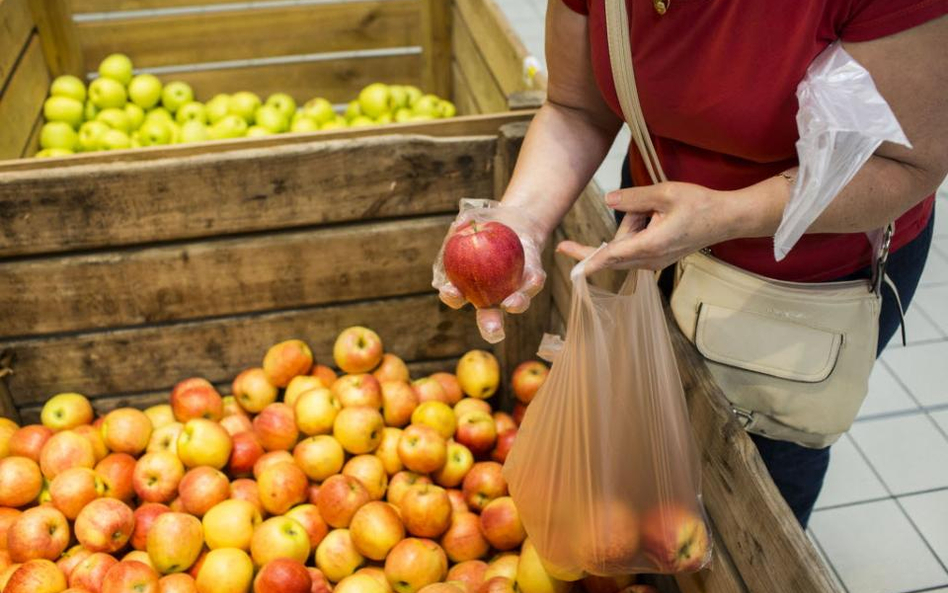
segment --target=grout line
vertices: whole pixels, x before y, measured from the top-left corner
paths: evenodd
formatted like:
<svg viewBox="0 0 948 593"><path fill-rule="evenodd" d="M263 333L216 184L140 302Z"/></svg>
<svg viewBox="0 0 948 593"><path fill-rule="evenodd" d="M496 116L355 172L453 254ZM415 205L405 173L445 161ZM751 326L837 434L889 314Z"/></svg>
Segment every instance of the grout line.
<svg viewBox="0 0 948 593"><path fill-rule="evenodd" d="M943 486L916 491L908 492L902 494L878 497L850 502L833 504L814 508L814 512L818 511L833 510L863 505L872 503L883 502L891 499L918 496L948 491L948 486Z"/></svg>
<svg viewBox="0 0 948 593"><path fill-rule="evenodd" d="M937 585L920 589L915 589L908 591L898 592L901 593L928 593L930 592L944 590L948 583L944 583L946 584Z"/></svg>
<svg viewBox="0 0 948 593"><path fill-rule="evenodd" d="M922 405L909 388L890 365L885 360L880 358L877 362L882 364L891 374L896 381L905 391L913 402L921 409Z"/></svg>
<svg viewBox="0 0 948 593"><path fill-rule="evenodd" d="M945 340L948 337L937 322L936 322L921 304L916 303L916 311L937 331L935 332L942 336L941 340ZM925 287L920 286L920 288L936 288L942 286L941 285ZM943 285L948 286L948 282Z"/></svg>
<svg viewBox="0 0 948 593"><path fill-rule="evenodd" d="M833 563L826 551L823 547L814 531L810 530L810 539L820 552L821 556L836 579L836 581L842 588L845 593L849 593L849 589L841 577L839 572Z"/></svg>
<svg viewBox="0 0 948 593"><path fill-rule="evenodd" d="M913 528L917 532L928 549L936 561L943 570L944 575L948 580L948 568L936 552L910 515L906 510L899 499L896 496L895 503Z"/></svg>
<svg viewBox="0 0 948 593"><path fill-rule="evenodd" d="M926 411L920 407L919 408L904 410L898 410L867 415L855 418L854 424L869 421L897 418L916 414Z"/></svg>
<svg viewBox="0 0 948 593"><path fill-rule="evenodd" d="M932 418L931 413L926 409L925 414L928 419L934 426L937 431L942 434L948 442L948 431L942 428L942 426Z"/></svg>

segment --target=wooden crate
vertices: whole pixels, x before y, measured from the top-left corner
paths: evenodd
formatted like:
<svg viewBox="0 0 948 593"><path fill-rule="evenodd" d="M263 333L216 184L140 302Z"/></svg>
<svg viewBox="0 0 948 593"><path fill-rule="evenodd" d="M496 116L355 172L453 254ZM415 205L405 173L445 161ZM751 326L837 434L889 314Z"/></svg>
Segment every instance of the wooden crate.
<svg viewBox="0 0 948 593"><path fill-rule="evenodd" d="M411 84L455 101L461 115L505 112L512 107L535 107L544 78L524 78L523 61L527 53L492 0L310 0L293 4L281 0L235 3L231 0L0 0L0 121L4 121L4 133L0 137L0 160L32 155L37 149L43 103L51 80L62 73L82 76L95 71L100 60L114 51L128 53L139 70L157 72L164 81L183 80L192 85L199 100L206 101L217 93L250 90L262 96L279 91L290 93L300 103L319 95L339 103L354 99L360 88L374 81ZM202 149L189 145L178 149L191 154ZM64 160L90 159L94 162L96 155L81 155ZM149 153L134 152L132 159L148 158ZM258 147L253 139L235 141ZM65 161L57 159L44 166L57 166ZM212 143L199 145L215 151Z"/></svg>

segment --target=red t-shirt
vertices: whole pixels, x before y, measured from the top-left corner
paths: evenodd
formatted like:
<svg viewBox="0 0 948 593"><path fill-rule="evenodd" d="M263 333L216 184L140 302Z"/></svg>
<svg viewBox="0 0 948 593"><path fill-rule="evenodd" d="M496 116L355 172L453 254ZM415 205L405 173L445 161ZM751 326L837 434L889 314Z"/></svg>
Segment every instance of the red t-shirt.
<svg viewBox="0 0 948 593"><path fill-rule="evenodd" d="M747 187L796 165L796 89L811 61L834 40L863 41L890 35L948 13L948 0L672 0L665 15L656 14L652 0L628 0L633 60L642 109L663 168L670 180L691 182L723 191ZM781 263L774 260L772 238L739 239L712 246L715 255L744 269L774 278L801 281L822 281L841 277L871 263L871 248L865 234L806 234ZM599 89L612 110L622 117L610 68L603 0L562 0L574 11L588 15L592 62ZM933 195L898 218L892 249L897 249L918 235L930 218L934 201ZM632 177L639 186L651 183L642 160L633 158Z"/></svg>

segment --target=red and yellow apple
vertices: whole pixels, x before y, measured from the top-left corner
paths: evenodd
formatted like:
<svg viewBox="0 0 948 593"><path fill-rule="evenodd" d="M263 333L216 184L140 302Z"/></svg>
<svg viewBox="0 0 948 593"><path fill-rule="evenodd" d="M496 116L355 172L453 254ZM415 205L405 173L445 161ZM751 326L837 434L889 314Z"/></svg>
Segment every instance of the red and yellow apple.
<svg viewBox="0 0 948 593"><path fill-rule="evenodd" d="M398 445L402 432L399 428L386 427L383 430L382 438L374 453L380 460L385 471L388 476L393 476L404 468L398 453Z"/></svg>
<svg viewBox="0 0 948 593"><path fill-rule="evenodd" d="M335 529L325 537L317 548L315 556L317 566L328 579L334 582L338 582L344 578L352 574L365 562L365 558L356 549L348 529Z"/></svg>
<svg viewBox="0 0 948 593"><path fill-rule="evenodd" d="M409 371L403 360L394 354L389 353L385 353L382 357L380 365L372 373L379 383L387 381L398 381L407 382L410 380Z"/></svg>
<svg viewBox="0 0 948 593"><path fill-rule="evenodd" d="M179 422L184 423L195 418L203 418L208 420L219 421L223 416L223 403L222 398L215 388L204 379L192 378L178 383L172 391L170 398L170 403L175 419Z"/></svg>
<svg viewBox="0 0 948 593"><path fill-rule="evenodd" d="M499 363L491 353L481 350L471 350L461 357L457 366L456 375L462 390L467 396L479 399L485 399L491 397L496 391L499 385L500 377Z"/></svg>
<svg viewBox="0 0 948 593"><path fill-rule="evenodd" d="M495 221L467 223L455 231L445 244L443 258L445 273L453 285L477 308L496 306L520 287L524 268L524 251L519 236L506 225Z"/></svg>
<svg viewBox="0 0 948 593"><path fill-rule="evenodd" d="M167 505L160 503L154 503L146 502L133 511L134 527L129 542L135 550L146 550L148 532L159 515L172 511Z"/></svg>
<svg viewBox="0 0 948 593"><path fill-rule="evenodd" d="M297 339L291 339L277 344L269 348L264 358L262 366L267 379L271 384L280 387L287 387L290 381L297 376L309 373L314 361L311 349L305 342Z"/></svg>
<svg viewBox="0 0 948 593"><path fill-rule="evenodd" d="M437 484L446 488L450 488L460 485L467 474L473 466L474 462L474 457L470 450L464 445L455 441L451 441L447 443L446 454L446 460L444 465L438 470L433 473L432 477Z"/></svg>
<svg viewBox="0 0 948 593"><path fill-rule="evenodd" d="M454 374L445 372L437 372L430 375L430 378L438 382L441 386L445 394L445 403L452 406L459 402L464 396L457 378Z"/></svg>
<svg viewBox="0 0 948 593"><path fill-rule="evenodd" d="M405 381L385 381L380 384L384 420L387 426L400 428L408 424L415 409L419 403L418 396L410 384Z"/></svg>
<svg viewBox="0 0 948 593"><path fill-rule="evenodd" d="M217 504L207 511L202 518L204 541L209 549L228 548L236 548L249 551L255 527L261 523L262 519L261 514L253 504L244 500L227 499Z"/></svg>
<svg viewBox="0 0 948 593"><path fill-rule="evenodd" d="M434 429L445 439L449 439L454 435L457 425L457 420L451 407L442 401L424 401L416 408L412 414L411 419L412 424L419 424L428 426Z"/></svg>
<svg viewBox="0 0 948 593"><path fill-rule="evenodd" d="M7 533L7 551L13 563L24 563L33 559L57 560L68 546L70 538L69 524L62 512L48 505L26 509L10 526Z"/></svg>
<svg viewBox="0 0 948 593"><path fill-rule="evenodd" d="M329 531L329 528L325 521L322 517L316 505L311 503L305 503L296 506L289 510L284 516L292 519L298 522L304 529L308 536L311 549L315 549Z"/></svg>
<svg viewBox="0 0 948 593"><path fill-rule="evenodd" d="M320 364L315 364L312 369L310 375L319 378L322 384L322 387L329 389L337 378L336 372L328 366Z"/></svg>
<svg viewBox="0 0 948 593"><path fill-rule="evenodd" d="M249 593L254 577L254 566L252 560L245 551L233 548L219 548L208 552L198 570L195 579L195 587L199 593Z"/></svg>
<svg viewBox="0 0 948 593"><path fill-rule="evenodd" d="M380 501L372 501L361 507L354 515L349 526L350 536L357 551L362 555L372 560L382 561L393 547L405 537L405 529L400 519L398 511L389 503Z"/></svg>
<svg viewBox="0 0 948 593"><path fill-rule="evenodd" d="M141 562L132 560L123 560L112 566L106 574L101 584L101 593L159 593L159 575L153 568Z"/></svg>
<svg viewBox="0 0 948 593"><path fill-rule="evenodd" d="M230 457L227 466L228 473L232 476L247 476L252 475L254 465L265 452L256 435L252 430L245 430L231 436L232 445ZM241 418L235 415L228 418Z"/></svg>
<svg viewBox="0 0 948 593"><path fill-rule="evenodd" d="M507 494L507 485L502 473L502 465L492 461L475 463L462 482L462 489L468 506L476 512L480 512L493 500Z"/></svg>
<svg viewBox="0 0 948 593"><path fill-rule="evenodd" d="M340 444L333 437L326 435L311 436L299 442L294 449L291 459L295 461L309 479L320 482L341 471L344 463L345 453Z"/></svg>
<svg viewBox="0 0 948 593"><path fill-rule="evenodd" d="M417 484L431 484L432 482L428 476L407 470L403 470L394 475L391 479L387 490L386 497L387 501L396 506L396 509L400 504L401 500L410 487Z"/></svg>
<svg viewBox="0 0 948 593"><path fill-rule="evenodd" d="M570 590L571 583L554 578L545 568L536 549L528 538L523 544L517 568L516 582L519 590L525 593L565 593Z"/></svg>
<svg viewBox="0 0 948 593"><path fill-rule="evenodd" d="M383 354L383 345L380 337L373 330L360 326L353 326L342 331L336 339L333 349L333 356L337 366L345 373L366 373L372 371L380 364Z"/></svg>
<svg viewBox="0 0 948 593"><path fill-rule="evenodd" d="M133 474L133 486L139 499L144 502L169 502L178 494L178 486L184 475L185 471L183 465L175 454L165 451L144 454L138 461Z"/></svg>
<svg viewBox="0 0 948 593"><path fill-rule="evenodd" d="M72 429L80 425L89 424L93 421L94 414L92 406L86 397L77 393L61 393L53 396L45 402L41 411L41 423L54 431L59 431Z"/></svg>
<svg viewBox="0 0 948 593"><path fill-rule="evenodd" d="M268 519L259 524L254 531L251 541L251 554L254 564L259 567L276 558L290 558L302 562L306 561L310 553L309 537L303 526L292 518L281 516Z"/></svg>
<svg viewBox="0 0 948 593"><path fill-rule="evenodd" d="M66 578L60 569L52 561L45 559L33 559L21 564L10 566L7 571L16 566L10 573L6 583L1 586L4 593L60 593L67 588Z"/></svg>
<svg viewBox="0 0 948 593"><path fill-rule="evenodd" d="M52 504L64 514L67 519L75 520L79 513L86 504L100 497L104 492L104 484L94 470L84 467L75 467L58 474L50 483L49 488Z"/></svg>
<svg viewBox="0 0 948 593"><path fill-rule="evenodd" d="M159 593L197 593L196 583L193 577L186 573L175 573L162 576L159 580Z"/></svg>
<svg viewBox="0 0 948 593"><path fill-rule="evenodd" d="M370 453L376 448L381 440L384 423L382 416L376 408L364 407L351 407L340 410L335 420L333 428L333 435L346 451L354 455Z"/></svg>
<svg viewBox="0 0 948 593"><path fill-rule="evenodd" d="M40 452L39 464L44 477L51 480L63 471L75 467L93 468L96 462L94 449L88 439L71 430L66 430L54 434L43 446Z"/></svg>
<svg viewBox="0 0 948 593"><path fill-rule="evenodd" d="M410 534L420 537L435 538L443 534L451 524L452 507L446 491L439 486L428 484L417 484L408 488L401 498L398 506L402 521Z"/></svg>
<svg viewBox="0 0 948 593"><path fill-rule="evenodd" d="M70 588L82 589L94 593L100 592L103 579L107 572L119 561L110 554L103 552L94 552L73 568L68 577L68 583Z"/></svg>
<svg viewBox="0 0 948 593"><path fill-rule="evenodd" d="M311 593L312 583L312 578L309 572L302 563L291 559L283 558L270 561L260 569L253 581L253 593Z"/></svg>
<svg viewBox="0 0 948 593"><path fill-rule="evenodd" d="M330 434L337 415L342 406L337 399L328 388L318 387L301 393L297 399L294 407L295 419L299 431L306 435L315 435Z"/></svg>
<svg viewBox="0 0 948 593"><path fill-rule="evenodd" d="M265 407L253 420L253 429L258 439L265 450L270 451L282 450L290 452L297 442L299 435L293 408L284 403L276 402Z"/></svg>
<svg viewBox="0 0 948 593"><path fill-rule="evenodd" d="M186 512L199 518L203 516L208 510L217 504L229 498L230 494L230 486L226 475L211 466L199 466L187 471L181 479L178 486L178 491L181 503Z"/></svg>
<svg viewBox="0 0 948 593"><path fill-rule="evenodd" d="M0 506L7 507L18 507L23 506L35 500L43 487L43 477L39 465L30 458L18 456L12 456L0 459Z"/></svg>
<svg viewBox="0 0 948 593"><path fill-rule="evenodd" d="M284 391L283 398L283 402L289 406L294 408L297 401L301 394L313 389L319 389L323 388L322 382L318 377L304 374L294 377L289 383Z"/></svg>
<svg viewBox="0 0 948 593"><path fill-rule="evenodd" d="M242 500L250 503L256 508L259 513L263 516L265 512L259 497L259 491L255 480L247 478L241 478L231 482L230 487L230 499L237 500Z"/></svg>
<svg viewBox="0 0 948 593"><path fill-rule="evenodd" d="M533 399L535 395L546 379L549 373L549 368L540 361L532 360L526 361L517 366L512 375L511 382L515 397L524 404L529 404Z"/></svg>
<svg viewBox="0 0 948 593"><path fill-rule="evenodd" d="M425 474L437 471L446 463L447 451L445 440L438 432L429 426L412 424L403 431L398 444L398 454L404 466L413 471Z"/></svg>
<svg viewBox="0 0 948 593"><path fill-rule="evenodd" d="M45 444L53 436L53 431L49 427L39 424L32 424L18 428L11 434L7 443L9 456L26 457L38 463L40 460L40 452Z"/></svg>
<svg viewBox="0 0 948 593"><path fill-rule="evenodd" d="M307 476L299 466L292 462L282 462L269 467L263 471L257 481L260 500L265 510L272 515L281 515L287 511L293 506L306 500L306 496L308 483Z"/></svg>
<svg viewBox="0 0 948 593"><path fill-rule="evenodd" d="M194 564L201 552L204 544L203 528L200 520L196 517L185 513L169 512L158 515L148 532L146 549L157 571L164 574L186 571Z"/></svg>
<svg viewBox="0 0 948 593"><path fill-rule="evenodd" d="M187 468L194 468L200 466L208 466L218 469L224 468L229 460L232 448L232 440L229 434L217 422L201 418L195 418L187 422L178 438L177 445L177 452L180 459Z"/></svg>
<svg viewBox="0 0 948 593"><path fill-rule="evenodd" d="M148 417L152 424L153 430L156 430L162 427L176 422L173 411L170 404L156 404L145 409L143 413Z"/></svg>
<svg viewBox="0 0 948 593"><path fill-rule="evenodd" d="M427 585L442 581L447 572L448 560L445 553L437 543L428 539L406 538L397 544L391 551L385 561L385 573L391 586L396 593L415 593Z"/></svg>
<svg viewBox="0 0 948 593"><path fill-rule="evenodd" d="M177 422L172 422L154 430L151 436L146 450L148 453L162 451L167 451L177 456L177 445L178 439L183 429L184 425Z"/></svg>
<svg viewBox="0 0 948 593"><path fill-rule="evenodd" d="M153 428L151 422L143 412L134 408L120 408L110 412L106 415L102 425L102 435L108 449L113 452L137 455L141 453L147 448Z"/></svg>
<svg viewBox="0 0 948 593"><path fill-rule="evenodd" d="M104 496L127 502L131 501L135 493L133 482L136 459L127 453L111 453L98 462L95 467L96 472L102 480L105 488Z"/></svg>
<svg viewBox="0 0 948 593"><path fill-rule="evenodd" d="M458 563L450 568L446 576L446 581L450 581L461 582L465 584L467 593L478 593L485 580L484 575L488 566L486 562L479 560L471 560Z"/></svg>
<svg viewBox="0 0 948 593"><path fill-rule="evenodd" d="M512 499L508 496L503 496L493 500L484 507L479 517L481 531L488 542L496 549L503 551L512 550L520 546L526 537L525 531L521 521L519 513Z"/></svg>
<svg viewBox="0 0 948 593"><path fill-rule="evenodd" d="M363 484L357 479L346 475L338 474L330 477L321 484L317 506L325 522L335 528L342 528L347 527L356 511L371 500L369 493Z"/></svg>
<svg viewBox="0 0 948 593"><path fill-rule="evenodd" d="M480 411L489 414L492 412L490 404L486 401L474 398L467 397L458 402L454 407L455 416L459 418L462 416L475 411Z"/></svg>
<svg viewBox="0 0 948 593"><path fill-rule="evenodd" d="M470 512L454 514L451 518L449 527L440 540L442 546L450 560L455 563L479 559L485 556L490 549L490 545L481 532L477 515Z"/></svg>
<svg viewBox="0 0 948 593"><path fill-rule="evenodd" d="M238 404L246 411L252 413L257 413L261 411L268 405L276 401L278 394L278 388L268 380L266 374L263 369L258 367L245 370L236 376L232 384L232 392Z"/></svg>
<svg viewBox="0 0 948 593"><path fill-rule="evenodd" d="M710 550L710 539L703 517L685 506L675 503L667 503L653 508L643 516L641 524L641 544L647 558L653 562L660 571L670 573L696 571L708 561Z"/></svg>
<svg viewBox="0 0 948 593"><path fill-rule="evenodd" d="M343 407L352 407L365 406L378 409L382 408L382 399L379 381L372 374L361 373L359 374L348 374L338 378L331 388L331 392Z"/></svg>
<svg viewBox="0 0 948 593"><path fill-rule="evenodd" d="M352 457L343 467L342 474L355 478L366 488L372 500L379 500L383 498L388 484L388 475L380 458L374 455L365 454Z"/></svg>
<svg viewBox="0 0 948 593"><path fill-rule="evenodd" d="M88 503L80 512L75 522L74 529L77 540L90 551L112 553L122 549L130 538L134 528L134 515L132 509L122 501L112 498L99 498Z"/></svg>

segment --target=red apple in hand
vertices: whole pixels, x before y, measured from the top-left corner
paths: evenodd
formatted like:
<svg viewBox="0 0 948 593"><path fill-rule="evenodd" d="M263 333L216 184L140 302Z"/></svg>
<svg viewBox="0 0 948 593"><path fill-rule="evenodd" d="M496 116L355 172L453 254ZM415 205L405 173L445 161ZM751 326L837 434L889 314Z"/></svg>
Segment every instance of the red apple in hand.
<svg viewBox="0 0 948 593"><path fill-rule="evenodd" d="M448 240L445 246L443 260L445 271L452 284L478 309L498 305L521 285L524 266L524 253L522 244L516 233L507 226L497 222L490 221L483 223L472 222L461 227Z"/></svg>
<svg viewBox="0 0 948 593"><path fill-rule="evenodd" d="M705 563L709 550L709 536L703 518L689 509L675 503L669 503L652 508L642 519L642 545L646 555L663 572L672 573L697 570Z"/></svg>

